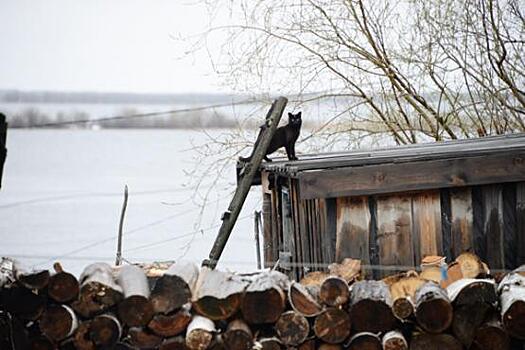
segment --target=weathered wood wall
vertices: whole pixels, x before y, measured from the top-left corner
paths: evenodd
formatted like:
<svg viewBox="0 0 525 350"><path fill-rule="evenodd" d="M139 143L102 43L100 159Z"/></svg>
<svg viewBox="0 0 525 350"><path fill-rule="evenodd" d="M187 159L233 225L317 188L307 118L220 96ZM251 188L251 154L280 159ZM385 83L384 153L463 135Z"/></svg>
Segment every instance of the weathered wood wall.
<svg viewBox="0 0 525 350"><path fill-rule="evenodd" d="M525 263L525 182L439 189L413 192L352 197L300 199L297 180L283 177L281 183L274 181L274 186L265 199L265 203L271 202L271 213L265 215L265 242L271 242L271 249L265 249L265 260L276 261L281 250L291 252L290 275L298 279L307 271L324 269L329 263L341 261L345 257L360 258L365 266L365 270L368 276L377 278L395 271L417 266L423 257L429 255L444 255L449 262L463 251L472 251L479 255L494 269L511 269ZM283 217L283 207L285 212L287 217Z"/></svg>

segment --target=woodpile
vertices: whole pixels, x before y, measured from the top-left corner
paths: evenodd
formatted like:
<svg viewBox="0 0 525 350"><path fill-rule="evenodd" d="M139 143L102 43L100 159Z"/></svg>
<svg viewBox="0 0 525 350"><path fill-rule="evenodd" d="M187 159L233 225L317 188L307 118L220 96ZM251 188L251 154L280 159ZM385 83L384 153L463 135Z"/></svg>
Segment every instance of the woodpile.
<svg viewBox="0 0 525 350"><path fill-rule="evenodd" d="M425 267L424 272L409 271L386 277L380 281L362 280L360 261L350 259L331 265L327 272L312 272L299 282L291 281L282 272L266 270L250 274L235 274L183 262L171 266L152 282L142 268L131 265L115 268L103 263L90 264L78 279L56 263L54 272L23 270L15 261L4 258L0 263L0 349L99 349L262 350L293 349L297 350L330 349L426 350L439 349L504 350L525 349L525 266L502 276L499 281L493 279L487 266L474 255L465 253L449 265Z"/></svg>

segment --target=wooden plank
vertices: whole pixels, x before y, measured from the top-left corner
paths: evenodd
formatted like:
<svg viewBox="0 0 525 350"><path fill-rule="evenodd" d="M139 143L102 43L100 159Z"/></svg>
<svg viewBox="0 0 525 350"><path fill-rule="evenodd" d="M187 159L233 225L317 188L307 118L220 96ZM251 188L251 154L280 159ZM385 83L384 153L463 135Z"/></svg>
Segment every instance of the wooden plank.
<svg viewBox="0 0 525 350"><path fill-rule="evenodd" d="M516 184L516 221L517 251L517 258L516 265L520 266L525 264L525 182L521 182Z"/></svg>
<svg viewBox="0 0 525 350"><path fill-rule="evenodd" d="M295 244L295 261L300 262L304 261L304 244L303 233L301 230L299 220L299 201L297 191L297 181L293 179L290 179L290 187L292 210L292 217L293 229ZM295 278L299 278L298 279L302 277L302 269Z"/></svg>
<svg viewBox="0 0 525 350"><path fill-rule="evenodd" d="M466 251L470 252L474 252L473 239L473 220L472 197L470 188L450 189L451 213L451 225L452 247L452 253L454 258Z"/></svg>
<svg viewBox="0 0 525 350"><path fill-rule="evenodd" d="M267 268L274 266L272 262L277 258L274 255L273 247L272 216L272 203L271 194L263 193L262 215L263 217L263 250L264 266Z"/></svg>
<svg viewBox="0 0 525 350"><path fill-rule="evenodd" d="M282 234L283 240L282 251L288 252L292 254L291 259L292 263L296 262L297 255L295 253L295 249L294 234L292 226L291 203L290 193L288 188L282 185L281 190L281 204L282 214L281 218L282 222ZM292 271L296 271L296 267L292 267Z"/></svg>
<svg viewBox="0 0 525 350"><path fill-rule="evenodd" d="M337 228L337 204L336 199L330 198L325 200L326 212L326 219L325 234L328 240L326 247L328 252L327 257L328 263L337 262L336 257Z"/></svg>
<svg viewBox="0 0 525 350"><path fill-rule="evenodd" d="M452 159L416 162L411 163L407 172L407 164L392 163L381 165L374 165L349 168L341 168L302 172L298 174L300 193L302 199L355 196L442 188L457 187L504 182L525 181L525 150L514 154L510 153L504 156L496 155L461 159L457 158Z"/></svg>
<svg viewBox="0 0 525 350"><path fill-rule="evenodd" d="M405 195L401 196L395 196L381 197L377 198L377 240L379 248L379 264L392 267L399 266L400 268L394 270L402 270L406 267L411 267L415 266L413 246L412 245L412 226L411 203L411 197ZM382 274L383 276L393 273L393 271L385 270Z"/></svg>
<svg viewBox="0 0 525 350"><path fill-rule="evenodd" d="M378 229L377 224L377 199L374 197L369 197L368 204L370 216L369 235L369 250L370 264L373 268L372 269L372 275L373 279L379 279L381 271L374 267L379 266L380 261L379 258L379 248L377 236Z"/></svg>
<svg viewBox="0 0 525 350"><path fill-rule="evenodd" d="M256 145L251 160L247 163L241 179L236 189L228 208L224 213L222 217L222 223L214 243L207 259L203 261L203 265L214 269L220 258L242 208L255 176L259 172L259 168L269 146L288 100L284 97L278 97L273 103L266 117L266 128L261 129L259 136L261 140Z"/></svg>
<svg viewBox="0 0 525 350"><path fill-rule="evenodd" d="M482 186L476 186L471 188L472 207L473 217L473 237L474 253L481 257L482 259L486 259L486 248L487 250L486 238L484 228L484 206Z"/></svg>
<svg viewBox="0 0 525 350"><path fill-rule="evenodd" d="M502 184L503 188L502 190L503 208L503 245L504 267L508 270L512 270L518 267L517 262L517 254L518 256L517 245L518 241L517 236L517 216L516 218L517 202L516 189L517 187L515 183Z"/></svg>
<svg viewBox="0 0 525 350"><path fill-rule="evenodd" d="M445 188L440 190L441 221L442 232L443 250L443 254L446 258L446 261L449 262L453 261L454 256L452 250L452 238L451 221L452 223L451 204L450 193L451 189Z"/></svg>
<svg viewBox="0 0 525 350"><path fill-rule="evenodd" d="M504 250L503 235L504 231L503 216L503 197L502 193L503 189L503 185L497 184L498 185L483 186L482 191L483 204L484 208L483 226L484 236L486 240L486 263L493 269L502 269L505 267L504 260Z"/></svg>
<svg viewBox="0 0 525 350"><path fill-rule="evenodd" d="M345 258L361 259L363 265L370 265L370 258L369 253L370 249L369 240L370 214L367 197L346 197L346 198L336 198L337 212L336 241L336 254L335 258L338 263Z"/></svg>
<svg viewBox="0 0 525 350"><path fill-rule="evenodd" d="M414 253L415 263L418 265L425 256L434 255L443 255L442 231L441 222L441 214L440 195L439 191L429 191L415 194L412 198L412 204L413 236L418 238L413 240L420 245L414 245Z"/></svg>

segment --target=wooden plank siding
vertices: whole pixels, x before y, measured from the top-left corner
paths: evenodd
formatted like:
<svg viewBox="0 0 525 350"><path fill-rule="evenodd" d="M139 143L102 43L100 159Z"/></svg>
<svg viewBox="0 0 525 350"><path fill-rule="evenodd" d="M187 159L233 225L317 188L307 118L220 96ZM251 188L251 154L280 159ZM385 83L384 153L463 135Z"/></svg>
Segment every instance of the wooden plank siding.
<svg viewBox="0 0 525 350"><path fill-rule="evenodd" d="M412 234L414 245L414 261L417 265L425 256L434 255L443 255L443 246L442 237L441 218L440 191L430 191L416 194L411 198L412 202L412 208L413 230Z"/></svg>
<svg viewBox="0 0 525 350"><path fill-rule="evenodd" d="M379 264L385 266L402 266L407 268L415 266L414 253L412 241L412 208L411 197L406 195L396 195L394 196L385 196L377 198L377 242L379 249ZM394 271L383 271L382 275L388 275ZM394 270L403 270L404 268Z"/></svg>
<svg viewBox="0 0 525 350"><path fill-rule="evenodd" d="M474 252L473 241L473 219L472 200L471 189L469 188L450 189L451 226L451 238L452 236L451 247L452 257L456 257L463 252Z"/></svg>
<svg viewBox="0 0 525 350"><path fill-rule="evenodd" d="M525 182L516 184L516 235L517 239L516 246L517 255L516 260L516 266L520 266L525 264Z"/></svg>
<svg viewBox="0 0 525 350"><path fill-rule="evenodd" d="M342 168L305 171L298 174L301 197L303 199L338 197L343 197L413 191L498 183L503 177L506 182L525 181L525 151L517 151L516 153L503 156L499 154L495 155L464 158L441 159L430 161L419 161L408 164L392 162L387 164Z"/></svg>

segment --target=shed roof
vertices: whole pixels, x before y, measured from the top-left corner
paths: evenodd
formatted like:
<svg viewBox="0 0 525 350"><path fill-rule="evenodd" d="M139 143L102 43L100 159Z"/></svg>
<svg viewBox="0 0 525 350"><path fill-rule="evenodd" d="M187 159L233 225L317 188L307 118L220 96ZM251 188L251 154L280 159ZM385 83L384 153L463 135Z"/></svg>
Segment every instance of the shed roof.
<svg viewBox="0 0 525 350"><path fill-rule="evenodd" d="M379 149L304 155L297 161L289 161L279 157L272 162L263 163L261 167L264 171L298 179L301 198L337 197L347 195L360 195L448 187L519 181L525 181L525 133L512 134L472 139L410 145Z"/></svg>

